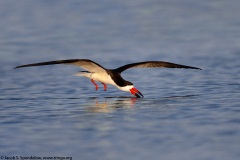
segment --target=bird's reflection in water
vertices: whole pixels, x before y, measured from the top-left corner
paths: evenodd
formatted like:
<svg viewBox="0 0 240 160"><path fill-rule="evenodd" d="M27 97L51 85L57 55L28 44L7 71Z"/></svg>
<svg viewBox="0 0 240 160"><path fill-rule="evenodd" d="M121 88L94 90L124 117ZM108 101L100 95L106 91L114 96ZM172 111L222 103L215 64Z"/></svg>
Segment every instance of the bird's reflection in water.
<svg viewBox="0 0 240 160"><path fill-rule="evenodd" d="M94 99L94 103L93 103L88 107L86 109L87 111L94 112L104 112L109 113L107 112L112 112L118 108L133 108L138 98L122 97L115 98L113 97L106 97L105 100L102 101L97 99Z"/></svg>

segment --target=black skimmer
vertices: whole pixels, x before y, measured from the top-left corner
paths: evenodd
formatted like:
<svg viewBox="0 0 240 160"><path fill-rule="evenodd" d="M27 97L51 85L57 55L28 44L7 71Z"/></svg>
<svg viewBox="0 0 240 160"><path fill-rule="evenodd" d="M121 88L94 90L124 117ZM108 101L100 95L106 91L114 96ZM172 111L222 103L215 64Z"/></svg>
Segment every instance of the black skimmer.
<svg viewBox="0 0 240 160"><path fill-rule="evenodd" d="M87 71L81 71L75 74L77 76L83 76L89 78L96 88L96 90L98 90L98 86L95 82L95 81L100 82L104 85L104 90L108 89L106 84L110 84L115 86L120 90L129 92L139 98L143 96L141 92L134 87L133 83L130 82L125 80L121 77L121 73L126 70L132 68L179 68L192 69L196 69L201 70L200 68L189 66L172 63L168 62L158 61L148 61L135 63L127 64L118 68L114 69L107 69L95 62L91 60L87 59L70 59L66 60L61 60L44 62L29 64L18 66L13 69L25 67L40 66L47 65L62 64L66 64L78 66L86 70Z"/></svg>

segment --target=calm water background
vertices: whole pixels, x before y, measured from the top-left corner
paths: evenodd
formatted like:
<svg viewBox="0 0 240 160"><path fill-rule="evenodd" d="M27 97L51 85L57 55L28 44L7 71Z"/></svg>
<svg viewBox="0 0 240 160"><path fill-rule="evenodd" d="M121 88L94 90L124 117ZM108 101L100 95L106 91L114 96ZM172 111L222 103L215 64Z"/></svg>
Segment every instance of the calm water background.
<svg viewBox="0 0 240 160"><path fill-rule="evenodd" d="M240 15L240 1L232 0L221 0L215 1L203 0L199 1L185 0L140 0L136 1L108 0L96 1L92 0L80 1L45 0L37 1L24 0L20 1L0 1L0 101L0 156L70 156L74 159L82 159L117 160L128 159L143 160L147 159L180 160L237 160L240 156ZM131 98L131 94L122 92L110 85L105 93L102 87L96 92L94 87L88 79L72 76L75 72L82 70L76 67L60 65L28 68L13 70L14 66L30 63L61 59L71 59L74 58L86 58L91 59L109 68L114 68L128 63L149 60L161 60L199 67L204 70L160 69L134 69L124 72L123 77L133 83L146 97L142 99Z"/></svg>

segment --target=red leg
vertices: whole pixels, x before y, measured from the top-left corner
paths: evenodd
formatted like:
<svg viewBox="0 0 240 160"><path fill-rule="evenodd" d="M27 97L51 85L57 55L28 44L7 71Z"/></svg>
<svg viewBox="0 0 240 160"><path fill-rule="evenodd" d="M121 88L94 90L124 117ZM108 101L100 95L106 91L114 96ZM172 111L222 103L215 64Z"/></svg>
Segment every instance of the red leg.
<svg viewBox="0 0 240 160"><path fill-rule="evenodd" d="M95 86L96 88L96 92L98 90L98 86L92 78L91 81Z"/></svg>
<svg viewBox="0 0 240 160"><path fill-rule="evenodd" d="M108 90L107 89L107 85L103 83L102 83L104 86L104 91Z"/></svg>

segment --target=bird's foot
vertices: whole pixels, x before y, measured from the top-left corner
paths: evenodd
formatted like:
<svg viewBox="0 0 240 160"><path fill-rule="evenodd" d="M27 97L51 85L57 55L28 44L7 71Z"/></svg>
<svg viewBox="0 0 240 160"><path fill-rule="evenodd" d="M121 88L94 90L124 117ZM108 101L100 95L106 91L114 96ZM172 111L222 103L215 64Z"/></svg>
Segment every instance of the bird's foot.
<svg viewBox="0 0 240 160"><path fill-rule="evenodd" d="M107 89L107 85L103 83L102 83L104 86L104 91L108 90Z"/></svg>
<svg viewBox="0 0 240 160"><path fill-rule="evenodd" d="M96 88L96 92L98 90L98 86L92 78L91 81L95 86Z"/></svg>

